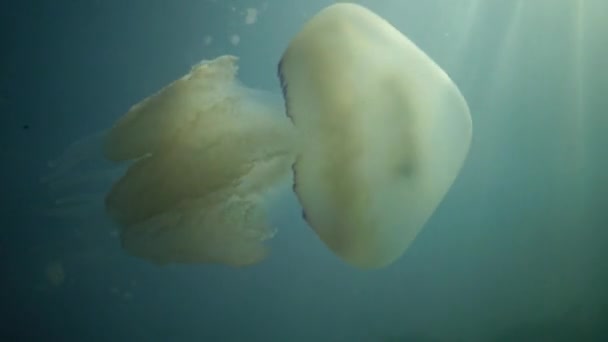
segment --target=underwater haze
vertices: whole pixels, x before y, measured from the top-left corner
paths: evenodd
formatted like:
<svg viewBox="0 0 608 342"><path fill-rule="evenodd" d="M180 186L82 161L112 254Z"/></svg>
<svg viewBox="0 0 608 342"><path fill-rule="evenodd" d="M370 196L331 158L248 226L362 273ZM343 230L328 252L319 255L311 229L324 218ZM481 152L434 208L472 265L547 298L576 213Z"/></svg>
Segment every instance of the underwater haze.
<svg viewBox="0 0 608 342"><path fill-rule="evenodd" d="M276 67L292 39L313 16L325 7L341 1L317 0L137 0L45 1L23 0L0 4L2 49L0 83L2 198L0 229L0 341L352 341L467 342L608 341L608 119L608 0L354 0L382 17L410 39L450 76L468 103L473 127L470 151L450 190L402 256L386 267L370 270L355 268L333 253L303 218L301 200L285 183L269 211L271 225L277 232L266 244L272 249L266 259L243 268L214 263L160 263L136 255L121 242L121 230L104 209L104 195L123 169L85 174L68 169L59 183L48 182L52 168L74 141L85 151L96 151L98 132L104 132L134 105L189 72L198 62L226 55L238 56L238 78L248 87L265 90L268 97L282 93ZM107 166L102 153L89 155L85 166L95 171ZM76 186L76 197L65 199L61 186ZM98 177L111 180L98 187L86 181ZM363 73L353 75L354 80L366 85Z"/></svg>

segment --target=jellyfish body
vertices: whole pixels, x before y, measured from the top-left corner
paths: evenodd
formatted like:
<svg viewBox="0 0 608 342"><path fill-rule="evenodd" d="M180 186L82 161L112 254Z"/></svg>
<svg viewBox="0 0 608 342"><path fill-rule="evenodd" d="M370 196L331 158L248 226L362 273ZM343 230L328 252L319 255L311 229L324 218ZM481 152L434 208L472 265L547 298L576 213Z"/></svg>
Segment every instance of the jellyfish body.
<svg viewBox="0 0 608 342"><path fill-rule="evenodd" d="M266 217L276 188L293 173L294 188L308 223L327 246L347 263L362 268L378 268L392 263L406 250L447 192L463 164L471 140L471 121L466 102L452 81L429 57L386 21L363 7L351 4L337 4L326 8L313 17L291 41L279 64L279 72L284 98L246 87L237 80L237 57L223 56L195 65L190 72L134 106L109 129L101 135L103 154L107 160L121 163L121 175L104 198L106 211L118 226L123 247L131 254L158 263L214 263L242 266L258 263L267 255L266 241L275 234ZM68 159L56 170L64 170L73 164Z"/></svg>

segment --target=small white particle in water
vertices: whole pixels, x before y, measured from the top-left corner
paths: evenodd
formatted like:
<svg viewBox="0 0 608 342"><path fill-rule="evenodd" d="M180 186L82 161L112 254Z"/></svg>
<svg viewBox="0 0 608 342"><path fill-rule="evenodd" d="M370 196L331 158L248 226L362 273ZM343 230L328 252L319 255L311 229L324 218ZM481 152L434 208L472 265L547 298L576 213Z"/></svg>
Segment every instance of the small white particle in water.
<svg viewBox="0 0 608 342"><path fill-rule="evenodd" d="M254 24L257 20L258 13L257 9L253 8L248 8L246 9L245 24L249 25Z"/></svg>
<svg viewBox="0 0 608 342"><path fill-rule="evenodd" d="M208 35L204 37L204 44L207 46L211 44L213 40L213 37L210 35Z"/></svg>
<svg viewBox="0 0 608 342"><path fill-rule="evenodd" d="M65 272L61 262L59 261L53 261L48 264L45 271L47 278L51 285L58 286L62 285L65 279Z"/></svg>
<svg viewBox="0 0 608 342"><path fill-rule="evenodd" d="M236 46L238 45L240 41L240 37L237 35L235 34L230 37L230 41L232 45Z"/></svg>

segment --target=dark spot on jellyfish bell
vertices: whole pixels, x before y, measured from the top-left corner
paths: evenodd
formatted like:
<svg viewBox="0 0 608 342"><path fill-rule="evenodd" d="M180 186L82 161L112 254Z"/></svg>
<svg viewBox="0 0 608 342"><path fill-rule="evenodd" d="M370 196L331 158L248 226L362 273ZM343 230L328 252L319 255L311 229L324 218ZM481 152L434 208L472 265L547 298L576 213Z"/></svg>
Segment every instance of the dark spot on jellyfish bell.
<svg viewBox="0 0 608 342"><path fill-rule="evenodd" d="M293 179L292 190L297 196L297 191L296 174L296 167L297 161L295 161L292 165L292 171Z"/></svg>
<svg viewBox="0 0 608 342"><path fill-rule="evenodd" d="M409 159L406 159L397 164L396 169L396 174L401 177L409 178L413 176L415 173L416 169L413 161Z"/></svg>
<svg viewBox="0 0 608 342"><path fill-rule="evenodd" d="M288 87L286 79L283 73L283 59L281 59L278 64L277 69L277 75L279 79L280 85L282 91L285 108L285 112L292 122L293 122L293 118L291 114L290 113L289 107L288 92Z"/></svg>
<svg viewBox="0 0 608 342"><path fill-rule="evenodd" d="M297 177L296 173L297 167L297 158L296 160L292 165L292 170L293 178L292 189L294 193L298 199L299 201L298 190L297 192L298 187L297 182ZM306 222L310 224L305 209L302 209L301 214L302 219Z"/></svg>
<svg viewBox="0 0 608 342"><path fill-rule="evenodd" d="M288 96L288 85L285 77L283 71L283 59L281 59L278 64L277 69L277 76L278 76L282 92L285 108L285 113L289 119L293 122L293 118L290 112ZM292 190L298 199L300 201L298 194L297 176L296 171L298 162L296 158L296 161L292 165L292 171L293 179ZM302 208L301 215L302 219L306 222L310 224L307 217L306 211Z"/></svg>

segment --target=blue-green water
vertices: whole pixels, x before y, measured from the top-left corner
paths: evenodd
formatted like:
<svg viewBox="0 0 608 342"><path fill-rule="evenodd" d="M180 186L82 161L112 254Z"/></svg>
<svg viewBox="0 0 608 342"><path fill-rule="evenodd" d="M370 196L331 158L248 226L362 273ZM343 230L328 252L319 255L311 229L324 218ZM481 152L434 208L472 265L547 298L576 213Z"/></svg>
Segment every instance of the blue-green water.
<svg viewBox="0 0 608 342"><path fill-rule="evenodd" d="M455 80L469 103L475 127L471 151L460 176L423 231L403 257L386 269L371 271L354 270L331 254L301 219L296 197L288 194L272 215L278 230L269 259L251 268L235 269L219 266L157 266L127 255L102 215L79 220L63 220L40 215L52 197L38 179L49 172L46 164L72 142L111 125L130 106L186 72L196 62L229 53L240 57L240 78L252 87L278 91L276 64L288 42L308 18L332 1L162 1L158 0L45 2L28 0L0 5L2 48L0 80L1 155L3 166L0 260L2 267L0 341L550 341L608 341L608 206L608 153L608 38L608 2L601 0L410 0L360 1L396 26L430 55Z"/></svg>

